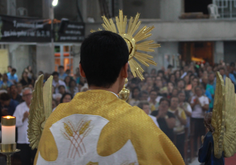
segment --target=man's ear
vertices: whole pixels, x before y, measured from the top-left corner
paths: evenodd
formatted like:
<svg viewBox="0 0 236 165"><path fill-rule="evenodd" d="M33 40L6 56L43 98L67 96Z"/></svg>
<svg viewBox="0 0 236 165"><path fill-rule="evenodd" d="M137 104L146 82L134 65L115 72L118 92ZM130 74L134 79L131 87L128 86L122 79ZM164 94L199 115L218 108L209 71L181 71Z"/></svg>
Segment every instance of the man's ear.
<svg viewBox="0 0 236 165"><path fill-rule="evenodd" d="M129 77L128 76L128 62L122 67L121 72L121 76L125 78Z"/></svg>
<svg viewBox="0 0 236 165"><path fill-rule="evenodd" d="M79 68L80 74L82 77L86 78L84 71L81 64L79 64Z"/></svg>

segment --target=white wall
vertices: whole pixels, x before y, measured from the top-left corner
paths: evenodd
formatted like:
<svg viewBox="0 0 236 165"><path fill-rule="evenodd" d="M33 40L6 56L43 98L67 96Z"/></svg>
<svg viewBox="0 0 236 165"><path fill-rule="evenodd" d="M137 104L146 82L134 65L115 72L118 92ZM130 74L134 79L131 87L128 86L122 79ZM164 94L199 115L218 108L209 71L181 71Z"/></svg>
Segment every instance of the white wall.
<svg viewBox="0 0 236 165"><path fill-rule="evenodd" d="M148 68L149 72L152 68L154 68L158 70L162 68L163 67L167 67L169 63L168 62L165 58L165 55L177 55L178 53L178 42L160 42L161 47L157 48L157 50L155 54L153 54L154 58L153 58L154 60L157 64L157 66L151 66Z"/></svg>
<svg viewBox="0 0 236 165"><path fill-rule="evenodd" d="M41 71L49 73L52 73L54 70L54 62L55 64L54 57L54 48L52 52L52 49L51 44L47 43L49 44L37 44L36 50L36 54L37 70L37 74L40 70Z"/></svg>
<svg viewBox="0 0 236 165"><path fill-rule="evenodd" d="M22 73L27 66L30 65L30 59L31 57L29 53L29 46L27 45L11 44L9 46L10 65L14 68L16 68L19 80L22 74Z"/></svg>
<svg viewBox="0 0 236 165"><path fill-rule="evenodd" d="M222 41L217 41L216 43L215 41L214 50L214 63L218 63L221 61L219 60L224 60L224 42Z"/></svg>
<svg viewBox="0 0 236 165"><path fill-rule="evenodd" d="M160 9L159 7L160 12L160 16L161 20L166 21L178 20L180 15L182 14L183 10L183 0L160 0Z"/></svg>
<svg viewBox="0 0 236 165"><path fill-rule="evenodd" d="M140 16L140 18L154 19L156 19L160 18L160 0L127 0L123 0L123 9L124 15L127 15L129 19L131 15L132 16L134 17L137 13L138 11L141 15ZM140 6L138 5L134 3L139 1L143 3Z"/></svg>
<svg viewBox="0 0 236 165"><path fill-rule="evenodd" d="M191 20L169 21L158 21L142 20L142 23L140 27L147 25L148 27L153 26L155 27L150 38L157 41L162 42L167 42L172 41L174 42L185 41L229 41L236 40L236 21L232 20L211 20L205 19L207 20ZM86 35L90 34L90 30L93 29L97 30L98 28L102 28L101 23L103 22L97 22L99 23L87 24L86 25Z"/></svg>

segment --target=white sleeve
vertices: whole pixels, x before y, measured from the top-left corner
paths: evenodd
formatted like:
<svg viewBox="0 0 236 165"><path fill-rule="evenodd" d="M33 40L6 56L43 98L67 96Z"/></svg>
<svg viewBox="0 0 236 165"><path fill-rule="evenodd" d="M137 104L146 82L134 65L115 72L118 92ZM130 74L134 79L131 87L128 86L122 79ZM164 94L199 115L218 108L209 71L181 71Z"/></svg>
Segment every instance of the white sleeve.
<svg viewBox="0 0 236 165"><path fill-rule="evenodd" d="M187 111L191 113L192 113L192 109L190 105L187 103Z"/></svg>
<svg viewBox="0 0 236 165"><path fill-rule="evenodd" d="M158 123L156 119L155 121L155 125L156 124L158 128L160 128Z"/></svg>
<svg viewBox="0 0 236 165"><path fill-rule="evenodd" d="M159 128L159 125L157 121L156 117L149 115L158 128Z"/></svg>
<svg viewBox="0 0 236 165"><path fill-rule="evenodd" d="M204 96L204 105L209 104L209 100L208 97Z"/></svg>
<svg viewBox="0 0 236 165"><path fill-rule="evenodd" d="M195 97L194 95L191 99L191 102L189 103L193 104L194 102Z"/></svg>
<svg viewBox="0 0 236 165"><path fill-rule="evenodd" d="M22 123L23 115L20 111L20 109L21 105L20 107L21 104L17 106L15 111L13 115L14 116L16 117L16 127L24 126L23 125L23 121Z"/></svg>

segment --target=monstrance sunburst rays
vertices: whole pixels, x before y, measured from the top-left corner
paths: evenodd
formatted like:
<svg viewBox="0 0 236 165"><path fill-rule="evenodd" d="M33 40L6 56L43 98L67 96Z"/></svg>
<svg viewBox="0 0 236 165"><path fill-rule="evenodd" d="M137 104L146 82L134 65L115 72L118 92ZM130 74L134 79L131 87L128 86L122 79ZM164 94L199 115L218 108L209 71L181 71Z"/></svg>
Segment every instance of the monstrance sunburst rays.
<svg viewBox="0 0 236 165"><path fill-rule="evenodd" d="M149 27L145 26L138 31L134 36L134 34L137 30L141 24L141 20L140 22L139 19L140 14L138 12L134 19L132 16L129 21L128 28L128 30L127 27L127 16L123 16L123 12L121 9L119 12L119 17L116 17L116 26L111 18L108 20L105 16L101 16L104 22L102 25L105 30L117 33L123 37L127 44L129 49L130 54L129 55L129 65L132 73L134 77L139 77L142 81L144 78L142 73L144 72L144 71L140 64L140 63L146 66L149 66L149 64L156 65L156 64L157 63L152 60L153 57L145 52L154 52L154 48L160 47L160 45L155 43L153 40L143 41L144 40L151 36L151 32L154 28L154 26ZM96 32L93 30L91 30L91 32ZM100 31L103 29L97 29ZM118 28L118 33L117 31Z"/></svg>

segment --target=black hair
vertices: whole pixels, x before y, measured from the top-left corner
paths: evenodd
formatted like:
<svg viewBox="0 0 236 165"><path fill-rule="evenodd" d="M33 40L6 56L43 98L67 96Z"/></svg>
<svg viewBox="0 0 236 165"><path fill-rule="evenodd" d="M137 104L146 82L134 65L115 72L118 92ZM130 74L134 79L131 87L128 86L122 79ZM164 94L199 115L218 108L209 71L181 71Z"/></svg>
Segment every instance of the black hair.
<svg viewBox="0 0 236 165"><path fill-rule="evenodd" d="M149 94L147 91L143 90L142 92L141 90L141 96L144 94L150 95Z"/></svg>
<svg viewBox="0 0 236 165"><path fill-rule="evenodd" d="M138 105L139 108L142 109L143 109L144 104L145 105L149 105L150 104L146 101L140 101Z"/></svg>
<svg viewBox="0 0 236 165"><path fill-rule="evenodd" d="M56 75L59 76L59 73L55 71L51 74L54 76Z"/></svg>
<svg viewBox="0 0 236 165"><path fill-rule="evenodd" d="M79 84L79 85L84 86L84 83L80 81Z"/></svg>
<svg viewBox="0 0 236 165"><path fill-rule="evenodd" d="M140 78L139 80L136 76L136 78L132 78L131 81L132 84L139 84L140 82ZM148 77L147 76L147 78L148 78Z"/></svg>
<svg viewBox="0 0 236 165"><path fill-rule="evenodd" d="M65 71L70 73L72 71L69 69L65 69L67 70Z"/></svg>
<svg viewBox="0 0 236 165"><path fill-rule="evenodd" d="M153 88L154 92L155 90L158 94L160 90L160 88L156 86L153 87Z"/></svg>
<svg viewBox="0 0 236 165"><path fill-rule="evenodd" d="M72 100L73 97L72 94L66 92L66 93L63 94L60 100L60 103L62 103L64 98L65 98L66 95L70 95Z"/></svg>
<svg viewBox="0 0 236 165"><path fill-rule="evenodd" d="M64 85L60 85L59 84L58 89L63 88L65 89L65 86Z"/></svg>
<svg viewBox="0 0 236 165"><path fill-rule="evenodd" d="M161 102L165 101L169 104L167 105L170 106L170 101L166 98L164 97L160 99L159 106L161 103Z"/></svg>
<svg viewBox="0 0 236 165"><path fill-rule="evenodd" d="M220 70L224 70L225 72L225 68L224 67L220 67L219 70L220 72Z"/></svg>
<svg viewBox="0 0 236 165"><path fill-rule="evenodd" d="M16 72L16 69L14 68L10 71L15 72Z"/></svg>
<svg viewBox="0 0 236 165"><path fill-rule="evenodd" d="M169 64L167 67L168 69L173 68L173 66Z"/></svg>
<svg viewBox="0 0 236 165"><path fill-rule="evenodd" d="M11 89L14 85L16 88L16 85L14 84L12 84L9 89L11 90Z"/></svg>
<svg viewBox="0 0 236 165"><path fill-rule="evenodd" d="M64 66L61 65L57 68L60 69L64 69Z"/></svg>
<svg viewBox="0 0 236 165"><path fill-rule="evenodd" d="M231 62L230 65L231 67L235 67L235 63L233 62Z"/></svg>
<svg viewBox="0 0 236 165"><path fill-rule="evenodd" d="M80 55L81 59L80 63L86 76L87 81L89 86L93 85L95 86L109 88L114 84L118 77L122 68L128 61L129 53L127 45L124 39L119 35L115 33L108 31L99 31L91 34L84 40L81 46L81 51Z"/></svg>
<svg viewBox="0 0 236 165"><path fill-rule="evenodd" d="M184 87L186 84L184 80L185 79L179 79L177 83L177 84L182 81L184 83Z"/></svg>
<svg viewBox="0 0 236 165"><path fill-rule="evenodd" d="M5 101L7 101L11 99L10 95L6 93L1 93L0 96L0 100Z"/></svg>
<svg viewBox="0 0 236 165"><path fill-rule="evenodd" d="M69 87L71 87L71 83L74 82L76 84L77 84L75 80L73 79L71 79L69 83Z"/></svg>
<svg viewBox="0 0 236 165"><path fill-rule="evenodd" d="M158 96L158 91L156 90L152 90L151 89L150 94L153 92L156 92Z"/></svg>
<svg viewBox="0 0 236 165"><path fill-rule="evenodd" d="M180 93L181 94L184 94L186 98L186 93L185 92L180 90L178 93L178 97Z"/></svg>
<svg viewBox="0 0 236 165"><path fill-rule="evenodd" d="M158 72L158 74L161 73L164 75L164 71L162 70L158 70L157 74Z"/></svg>
<svg viewBox="0 0 236 165"><path fill-rule="evenodd" d="M140 88L138 87L134 87L132 90L132 97L133 99L133 94L136 89L139 91L139 95L140 95ZM138 97L139 97L140 96L138 96Z"/></svg>

